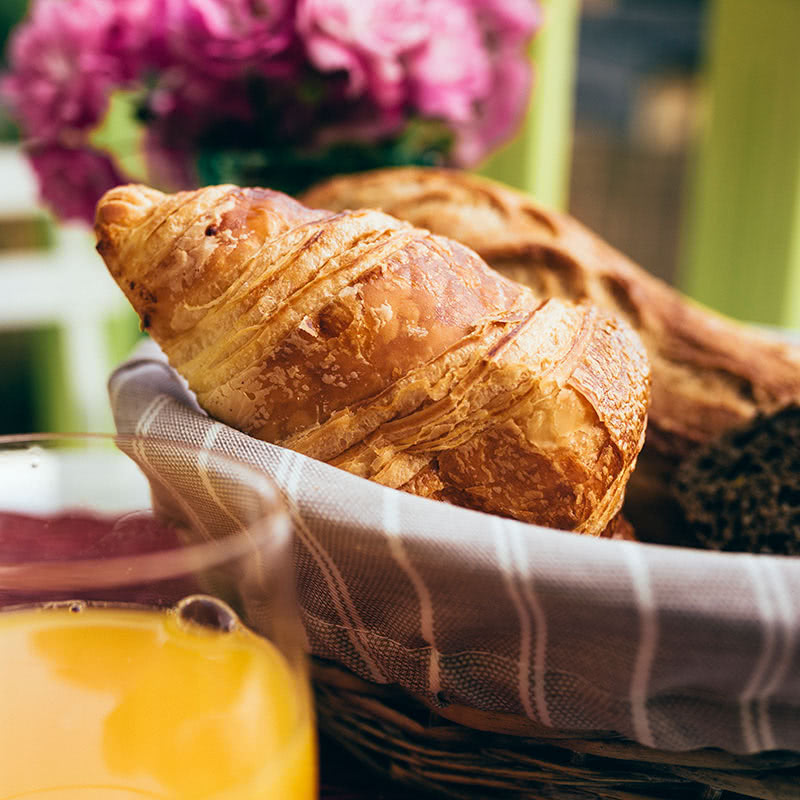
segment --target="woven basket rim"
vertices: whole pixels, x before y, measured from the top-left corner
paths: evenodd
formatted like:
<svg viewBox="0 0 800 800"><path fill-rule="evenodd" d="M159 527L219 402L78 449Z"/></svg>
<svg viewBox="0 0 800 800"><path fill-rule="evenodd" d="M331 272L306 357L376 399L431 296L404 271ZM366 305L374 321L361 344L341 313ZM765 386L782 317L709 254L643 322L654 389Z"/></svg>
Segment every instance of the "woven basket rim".
<svg viewBox="0 0 800 800"><path fill-rule="evenodd" d="M711 748L683 751L654 750L610 732L568 732L542 728L517 715L477 713L460 705L439 709L397 686L380 686L364 680L332 661L312 660L312 676L317 694L317 707L321 728L366 763L406 784L451 797L480 800L486 797L555 798L562 789L568 798L584 797L596 800L665 800L680 796L723 798L723 792L764 800L796 800L800 777L800 753L777 751L742 756ZM652 787L656 794L642 794Z"/></svg>

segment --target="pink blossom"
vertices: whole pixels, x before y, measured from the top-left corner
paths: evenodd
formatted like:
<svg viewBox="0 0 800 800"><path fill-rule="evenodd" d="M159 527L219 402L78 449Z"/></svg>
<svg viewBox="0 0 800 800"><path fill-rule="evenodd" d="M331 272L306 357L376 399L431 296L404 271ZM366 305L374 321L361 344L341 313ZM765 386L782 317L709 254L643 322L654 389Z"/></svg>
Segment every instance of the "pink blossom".
<svg viewBox="0 0 800 800"><path fill-rule="evenodd" d="M353 96L366 94L381 107L391 109L407 103L407 74L403 59L412 49L421 45L430 34L429 20L425 11L427 0L374 0L370 2L354 2L350 0L298 0L296 23L311 63L322 72L344 71L347 75L349 93Z"/></svg>
<svg viewBox="0 0 800 800"><path fill-rule="evenodd" d="M10 42L10 61L13 71L3 84L4 94L20 119L27 134L37 139L52 140L63 138L64 130L89 128L103 116L110 90L121 80L119 62L105 50L106 36L114 15L112 5L101 0L76 0L70 3L59 0L38 0L33 7L29 21L17 29Z"/></svg>
<svg viewBox="0 0 800 800"><path fill-rule="evenodd" d="M526 50L526 45L541 23L540 6L531 0L469 0L483 32L483 37L490 64L490 90L477 102L472 118L465 122L457 122L455 128L457 133L456 146L452 158L455 164L465 166L474 165L489 152L511 136L520 123L527 108L532 82L532 69Z"/></svg>
<svg viewBox="0 0 800 800"><path fill-rule="evenodd" d="M106 51L116 59L119 69L125 80L132 81L139 79L144 73L163 69L167 64L166 43L163 16L162 0L104 0L114 10L104 44Z"/></svg>
<svg viewBox="0 0 800 800"><path fill-rule="evenodd" d="M524 112L530 86L530 65L524 47L538 25L538 7L534 0L374 0L368 3L351 0L298 0L296 25L311 63L323 73L344 72L350 95L365 97L376 104L379 115L391 114L398 125L411 113L438 118L451 125L458 135L453 160L462 165L473 164L512 132Z"/></svg>
<svg viewBox="0 0 800 800"><path fill-rule="evenodd" d="M472 119L464 123L453 124L456 134L455 147L451 157L454 164L466 167L475 165L490 152L512 136L522 120L527 106L532 81L531 66L521 59L498 59L493 66L493 91L481 102Z"/></svg>
<svg viewBox="0 0 800 800"><path fill-rule="evenodd" d="M541 10L537 0L467 0L485 30L491 37L491 41L487 43L490 49L499 50L524 46L541 24Z"/></svg>
<svg viewBox="0 0 800 800"><path fill-rule="evenodd" d="M96 203L105 191L121 183L127 182L127 178L118 171L110 159L104 154L94 150L63 147L59 145L34 148L28 155L37 174L41 198L44 204L48 206L62 219L93 222Z"/></svg>
<svg viewBox="0 0 800 800"><path fill-rule="evenodd" d="M152 25L157 16L153 11L158 0L35 0L29 18L13 33L9 50L11 71L2 84L3 94L19 118L28 137L37 141L60 141L68 145L79 143L84 132L92 128L104 115L110 93L117 87L132 84L145 70L161 67L163 59Z"/></svg>
<svg viewBox="0 0 800 800"><path fill-rule="evenodd" d="M410 101L421 114L456 122L468 122L474 114L474 106L494 88L491 84L491 65L478 18L470 4L451 0L428 0L425 7L429 32L422 44L411 51L406 57L410 86Z"/></svg>
<svg viewBox="0 0 800 800"><path fill-rule="evenodd" d="M190 66L205 75L225 79L241 77L249 71L269 74L275 55L290 55L290 45L294 37L293 24L294 0L160 0L161 24L168 51L175 63Z"/></svg>
<svg viewBox="0 0 800 800"><path fill-rule="evenodd" d="M532 71L524 48L538 24L538 0L33 0L30 15L13 34L9 49L10 72L0 87L28 139L34 165L41 178L43 198L64 217L89 219L100 193L124 179L109 158L87 146L90 133L104 117L111 93L118 89L141 90L142 116L147 125L146 152L153 181L176 188L195 183L197 154L223 150L303 150L345 141L369 144L396 135L415 117L442 122L456 135L449 162L469 167L513 133L526 107Z"/></svg>

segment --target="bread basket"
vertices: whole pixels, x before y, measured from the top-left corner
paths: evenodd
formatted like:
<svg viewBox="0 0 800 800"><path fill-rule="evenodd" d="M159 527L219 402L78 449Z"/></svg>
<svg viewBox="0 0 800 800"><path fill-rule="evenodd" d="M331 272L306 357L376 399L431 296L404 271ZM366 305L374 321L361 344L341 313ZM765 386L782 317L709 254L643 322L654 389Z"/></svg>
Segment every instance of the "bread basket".
<svg viewBox="0 0 800 800"><path fill-rule="evenodd" d="M592 538L539 528L400 493L240 433L205 416L155 347L143 350L114 374L109 388L118 430L187 442L239 457L264 469L282 489L295 521L298 594L313 661L320 726L366 762L413 787L465 798L656 798L744 796L785 800L800 797L800 563L790 558L723 554ZM179 504L211 519L230 512L231 497L223 476L210 474L206 465L177 463L167 451L142 454L155 477Z"/></svg>

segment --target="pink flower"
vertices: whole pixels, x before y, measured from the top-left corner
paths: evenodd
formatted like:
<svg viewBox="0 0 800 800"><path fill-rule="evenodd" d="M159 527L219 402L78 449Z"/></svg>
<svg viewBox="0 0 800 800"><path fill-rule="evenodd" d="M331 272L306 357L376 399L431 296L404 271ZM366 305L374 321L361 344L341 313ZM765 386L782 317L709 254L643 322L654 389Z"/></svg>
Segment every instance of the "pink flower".
<svg viewBox="0 0 800 800"><path fill-rule="evenodd" d="M453 160L462 165L473 164L512 132L524 112L530 86L530 67L525 46L538 24L538 7L534 0L374 0L365 3L352 0L298 0L296 25L311 63L323 73L344 72L350 96L372 100L379 114L399 126L411 113L443 120L456 130L457 140ZM391 126L375 126L387 132Z"/></svg>
<svg viewBox="0 0 800 800"><path fill-rule="evenodd" d="M541 24L541 10L537 0L467 0L485 29L493 38L490 48L502 50L507 47L524 46Z"/></svg>
<svg viewBox="0 0 800 800"><path fill-rule="evenodd" d="M349 93L353 96L366 95L383 108L392 109L406 104L408 100L407 73L403 59L409 52L422 44L430 33L429 20L425 13L426 0L374 0L367 2L348 0L298 0L296 24L311 63L322 72L344 71L347 75Z"/></svg>
<svg viewBox="0 0 800 800"><path fill-rule="evenodd" d="M294 0L160 0L163 35L174 63L190 66L204 75L224 79L239 78L251 71L267 74L275 67L272 63L278 53L287 56L294 36L293 23Z"/></svg>
<svg viewBox="0 0 800 800"><path fill-rule="evenodd" d="M457 122L455 126L457 134L455 151L452 156L454 163L464 166L474 165L489 152L511 136L519 124L527 108L532 84L532 69L526 50L527 44L541 23L540 7L535 0L469 0L481 28L490 66L490 90L477 102L472 119L463 123Z"/></svg>
<svg viewBox="0 0 800 800"><path fill-rule="evenodd" d="M462 124L455 123L456 142L452 158L454 164L466 167L475 165L490 152L511 137L522 120L530 94L532 79L530 64L518 59L500 59L495 61L492 72L494 91L482 100L473 118Z"/></svg>
<svg viewBox="0 0 800 800"><path fill-rule="evenodd" d="M65 130L81 130L93 126L103 115L109 93L121 77L118 61L105 50L106 35L113 18L113 6L101 0L76 0L70 3L59 0L38 0L33 7L29 21L18 28L10 42L10 62L13 72L4 82L4 94L19 118L27 134L33 138L53 141L62 138Z"/></svg>
<svg viewBox="0 0 800 800"><path fill-rule="evenodd" d="M44 204L48 206L62 219L93 222L96 203L105 191L117 185L127 182L127 178L118 171L106 155L93 150L61 147L57 145L34 148L28 155L37 174L41 198Z"/></svg>
<svg viewBox="0 0 800 800"><path fill-rule="evenodd" d="M120 72L125 80L133 82L138 79L145 73L163 69L167 64L165 32L163 24L163 15L162 0L104 0L114 10L106 33L104 49L116 59Z"/></svg>
<svg viewBox="0 0 800 800"><path fill-rule="evenodd" d="M429 32L424 41L406 56L410 88L410 100L416 109L424 115L440 118L454 122L468 122L474 114L475 104L487 96L492 88L491 64L478 18L470 4L451 0L428 0L425 7Z"/></svg>
<svg viewBox="0 0 800 800"><path fill-rule="evenodd" d="M41 175L43 196L63 217L91 219L94 204L102 191L124 179L109 158L87 145L90 133L104 117L111 93L118 89L141 91L138 112L147 127L146 151L153 180L177 188L197 181L196 159L220 150L249 151L312 150L337 142L360 142L366 147L399 133L415 117L444 123L456 136L450 163L471 166L512 133L527 105L531 72L525 46L538 25L537 0L32 0L31 16L14 32L9 49L10 72L0 87L29 140L35 169ZM401 158L414 157L401 139Z"/></svg>
<svg viewBox="0 0 800 800"><path fill-rule="evenodd" d="M147 69L162 66L163 58L152 25L157 16L154 11L157 0L36 0L28 19L16 29L9 47L11 73L3 80L2 90L6 100L15 111L28 137L36 141L60 141L68 146L80 143L83 133L93 127L104 115L110 93L119 86L129 85Z"/></svg>

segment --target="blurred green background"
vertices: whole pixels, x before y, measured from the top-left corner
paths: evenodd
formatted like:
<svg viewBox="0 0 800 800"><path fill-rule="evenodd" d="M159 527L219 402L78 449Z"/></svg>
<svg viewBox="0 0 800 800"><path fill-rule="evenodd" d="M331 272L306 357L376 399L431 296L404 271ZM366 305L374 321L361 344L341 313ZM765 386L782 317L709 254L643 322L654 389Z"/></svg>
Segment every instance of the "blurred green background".
<svg viewBox="0 0 800 800"><path fill-rule="evenodd" d="M41 413L36 413L35 400L37 395L33 365L36 359L36 337L28 332L3 330L0 326L0 433L28 432L47 422ZM41 223L34 223L34 229L23 235L19 241L16 220L0 220L0 252L30 245L42 245L47 239ZM11 29L24 14L27 8L27 0L4 0L0 5L0 49L2 66L6 66L6 43ZM17 136L17 130L4 107L0 103L0 143L13 142Z"/></svg>
<svg viewBox="0 0 800 800"><path fill-rule="evenodd" d="M78 344L67 337L60 322L46 319L40 324L23 322L24 314L12 314L10 319L0 315L0 434L52 430L110 430L111 418L106 406L104 376L108 363L93 365L84 362L94 358L90 351L83 360L75 351ZM19 152L19 131L5 108L0 104L0 250L0 295L7 308L24 308L28 314L40 303L43 317L48 316L47 307L58 302L58 287L53 285L42 268L51 261L56 274L71 264L70 259L91 263L95 259L89 231L63 230L46 210L36 207L33 176L22 171ZM123 307L122 311L109 314L98 329L76 330L91 342L102 339L100 351L109 363L124 358L139 336L135 316ZM28 0L3 0L0 4L0 50L3 67L7 62L7 45L10 31L25 16ZM91 386L75 386L85 376L94 376ZM31 278L27 285L18 279L30 268ZM94 295L89 291L85 302L91 306ZM68 246L63 246L60 240L69 237ZM99 280L104 279L98 259ZM75 364L83 376L76 375Z"/></svg>

